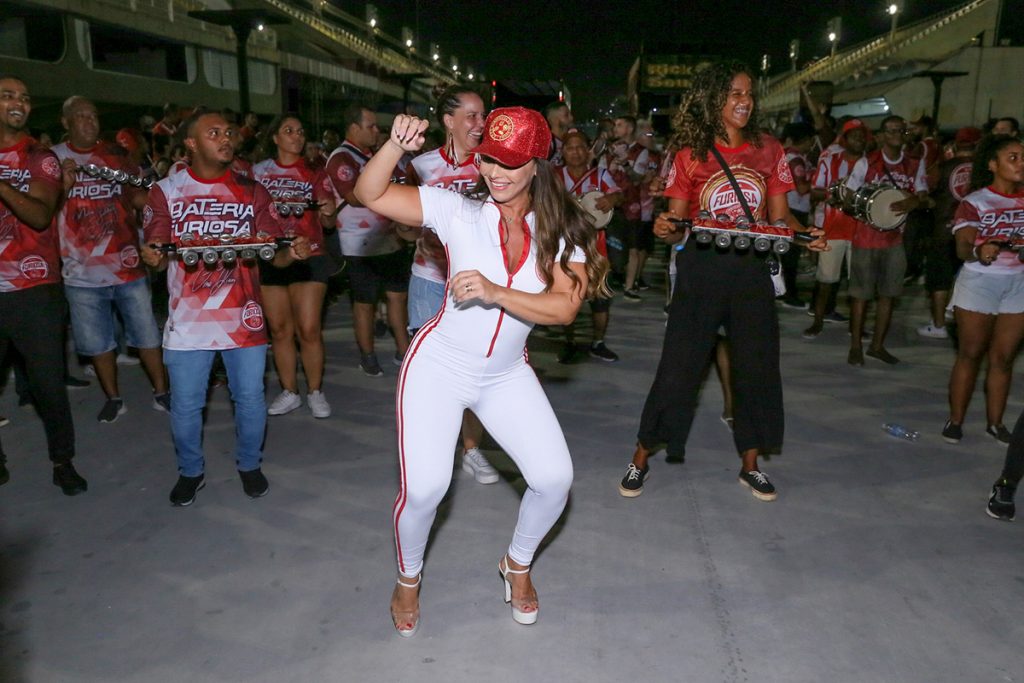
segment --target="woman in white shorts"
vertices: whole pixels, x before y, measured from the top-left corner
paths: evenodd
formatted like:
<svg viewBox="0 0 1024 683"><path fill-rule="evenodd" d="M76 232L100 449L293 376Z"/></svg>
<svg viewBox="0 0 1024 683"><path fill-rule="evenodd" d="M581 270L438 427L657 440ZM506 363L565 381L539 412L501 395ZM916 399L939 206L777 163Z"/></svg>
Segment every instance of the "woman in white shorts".
<svg viewBox="0 0 1024 683"><path fill-rule="evenodd" d="M399 577L390 603L393 623L400 636L412 636L419 625L418 589L425 550L436 510L452 479L451 456L466 408L471 409L520 469L527 483L513 539L499 565L514 620L527 625L536 622L539 603L528 572L535 552L564 509L572 479L572 464L561 428L526 357L525 341L533 324L569 324L585 298L608 294L604 281L608 262L597 252L595 231L546 160L551 140L548 124L538 112L516 107L493 110L485 122L483 142L475 149L483 182L469 198L440 188L406 186L388 183L394 166L404 154L422 148L427 122L412 116L397 115L388 142L369 160L354 190L359 201L372 210L404 225L421 225L434 231L444 246L451 274L441 311L418 331L403 362L396 394L400 487L393 511Z"/></svg>
<svg viewBox="0 0 1024 683"><path fill-rule="evenodd" d="M956 280L950 304L955 313L959 333L959 346L949 385L950 416L941 434L947 442L958 443L962 437L962 426L982 359L988 357L988 368L985 381L987 433L1003 445L1010 442L1010 434L1003 421L1014 361L1024 336L1024 264L1008 246L1015 240L1024 240L1024 147L1016 137L994 136L981 141L977 151L972 172L972 187L977 189L963 200L954 216L953 227L958 256L965 261Z"/></svg>

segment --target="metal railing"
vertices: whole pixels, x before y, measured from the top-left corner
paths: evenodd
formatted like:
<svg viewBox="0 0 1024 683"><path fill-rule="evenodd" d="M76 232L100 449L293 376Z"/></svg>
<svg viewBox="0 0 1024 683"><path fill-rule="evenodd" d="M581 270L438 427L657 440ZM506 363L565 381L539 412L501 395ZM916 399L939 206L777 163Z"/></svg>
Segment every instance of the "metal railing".
<svg viewBox="0 0 1024 683"><path fill-rule="evenodd" d="M785 74L769 82L764 100L770 107L768 99L795 99L799 96L795 92L803 82L817 80L829 80L830 75L840 72L844 73L854 66L860 69L865 69L886 59L954 22L998 0L971 0L956 8L938 13L899 30L893 39L886 35L868 40L839 52L836 56L824 58L795 73ZM786 93L792 96L785 98Z"/></svg>

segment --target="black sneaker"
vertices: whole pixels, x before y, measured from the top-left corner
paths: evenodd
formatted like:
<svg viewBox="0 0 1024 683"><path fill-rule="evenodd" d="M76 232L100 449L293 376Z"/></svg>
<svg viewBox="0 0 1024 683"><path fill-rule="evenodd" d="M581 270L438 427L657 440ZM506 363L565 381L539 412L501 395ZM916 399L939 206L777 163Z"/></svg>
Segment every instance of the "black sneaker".
<svg viewBox="0 0 1024 683"><path fill-rule="evenodd" d="M251 498L255 499L267 495L269 488L269 483L265 476L262 474L261 469L258 468L250 471L239 471L239 475L241 479L244 493Z"/></svg>
<svg viewBox="0 0 1024 683"><path fill-rule="evenodd" d="M152 406L154 410L161 412L170 413L171 411L171 397L170 392L166 392L153 395L153 402Z"/></svg>
<svg viewBox="0 0 1024 683"><path fill-rule="evenodd" d="M380 366L375 353L369 354L361 354L360 368L365 374L372 377L379 377L384 375L383 371Z"/></svg>
<svg viewBox="0 0 1024 683"><path fill-rule="evenodd" d="M764 473L757 470L745 471L741 471L738 478L739 482L750 489L753 496L763 501L774 501L777 497L777 493L775 488Z"/></svg>
<svg viewBox="0 0 1024 683"><path fill-rule="evenodd" d="M6 463L4 459L0 458L0 485L6 484L9 480L9 472L6 467Z"/></svg>
<svg viewBox="0 0 1024 683"><path fill-rule="evenodd" d="M636 497L642 494L643 490L643 486L649 472L649 465L645 465L643 470L638 469L632 462L627 466L627 473L623 478L619 485L619 491L622 496L627 497Z"/></svg>
<svg viewBox="0 0 1024 683"><path fill-rule="evenodd" d="M77 378L67 373L64 378L64 383L66 387L71 389L84 388L90 386L91 381Z"/></svg>
<svg viewBox="0 0 1024 683"><path fill-rule="evenodd" d="M1000 479L993 487L987 506L986 511L989 516L995 519L1010 521L1015 520L1015 509L1014 496L1016 487L1009 484L1006 479Z"/></svg>
<svg viewBox="0 0 1024 683"><path fill-rule="evenodd" d="M123 400L119 398L111 398L106 401L103 407L97 416L97 420L102 423L112 423L116 421L120 415L126 414L127 410Z"/></svg>
<svg viewBox="0 0 1024 683"><path fill-rule="evenodd" d="M88 487L87 481L78 474L71 462L60 464L53 467L53 484L60 487L63 493L68 496L72 496L86 492Z"/></svg>
<svg viewBox="0 0 1024 683"><path fill-rule="evenodd" d="M560 364L572 364L577 358L579 354L579 347L575 344L571 344L567 343L559 353L557 357L557 362Z"/></svg>
<svg viewBox="0 0 1024 683"><path fill-rule="evenodd" d="M956 444L960 442L963 436L962 427L961 425L952 423L951 421L947 421L944 426L941 433L942 437L947 443Z"/></svg>
<svg viewBox="0 0 1024 683"><path fill-rule="evenodd" d="M172 505L178 507L183 507L191 505L195 500L197 492L205 487L204 474L195 477L191 477L180 475L170 494L169 498Z"/></svg>
<svg viewBox="0 0 1024 683"><path fill-rule="evenodd" d="M626 301L631 302L641 302L642 298L636 289L627 289L623 291L623 296Z"/></svg>
<svg viewBox="0 0 1024 683"><path fill-rule="evenodd" d="M1011 439L1011 434L1007 428L1001 424L999 425L988 425L985 432L996 440L1002 444L1009 444Z"/></svg>
<svg viewBox="0 0 1024 683"><path fill-rule="evenodd" d="M374 334L375 338L382 338L386 337L389 331L388 325L385 321L378 318L375 320L374 327Z"/></svg>
<svg viewBox="0 0 1024 683"><path fill-rule="evenodd" d="M650 289L651 287L642 277L638 277L636 281L635 289L641 291L645 291Z"/></svg>
<svg viewBox="0 0 1024 683"><path fill-rule="evenodd" d="M619 360L619 356L615 353L606 347L606 346L602 340L591 345L589 352L592 357L608 362L615 362Z"/></svg>

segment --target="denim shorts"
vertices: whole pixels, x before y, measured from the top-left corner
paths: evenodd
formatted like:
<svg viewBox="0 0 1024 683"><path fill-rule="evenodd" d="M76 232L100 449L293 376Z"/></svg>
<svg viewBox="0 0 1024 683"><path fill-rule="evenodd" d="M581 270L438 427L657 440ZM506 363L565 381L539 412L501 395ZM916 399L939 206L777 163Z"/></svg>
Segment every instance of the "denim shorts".
<svg viewBox="0 0 1024 683"><path fill-rule="evenodd" d="M965 267L960 270L955 283L949 306L950 309L957 308L972 312L992 315L1005 314L1019 314L1024 312L1024 277L1018 274L985 273Z"/></svg>
<svg viewBox="0 0 1024 683"><path fill-rule="evenodd" d="M413 332L419 329L438 313L444 300L446 284L435 282L415 275L410 277L408 293L408 330Z"/></svg>
<svg viewBox="0 0 1024 683"><path fill-rule="evenodd" d="M143 277L120 285L90 288L66 285L64 289L68 301L76 350L80 355L95 356L117 349L117 342L115 336L115 308L124 323L126 342L128 346L145 349L161 347L161 335L153 314L151 296L147 278Z"/></svg>

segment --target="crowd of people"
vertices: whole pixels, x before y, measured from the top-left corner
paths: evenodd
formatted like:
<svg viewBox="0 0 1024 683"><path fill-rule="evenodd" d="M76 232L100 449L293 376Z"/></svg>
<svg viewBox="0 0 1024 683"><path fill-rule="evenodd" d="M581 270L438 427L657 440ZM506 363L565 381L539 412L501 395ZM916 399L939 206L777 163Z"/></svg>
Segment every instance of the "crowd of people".
<svg viewBox="0 0 1024 683"><path fill-rule="evenodd" d="M73 464L75 443L65 358L67 332L104 395L96 421L111 424L128 410L118 385L118 362L140 362L152 388L152 409L169 413L178 477L168 497L174 506L189 507L204 486L203 417L210 384L226 380L234 406L236 465L244 494L259 499L270 489L262 467L266 419L307 407L314 419L329 419L323 335L324 308L339 274L347 281L359 368L371 378L385 375L375 348L378 327L394 339L400 488L393 511L398 573L390 610L398 635L411 637L418 628L421 572L431 525L451 477L450 460L461 442L461 468L485 485L501 478L480 449L485 429L513 459L528 484L512 539L498 566L516 622L535 623L540 605L529 573L535 551L564 509L572 481L572 461L557 419L523 351L534 325L561 328L565 340L557 362L620 360L606 342L615 290L631 305L652 296L647 258L662 248L670 256L662 355L639 421L635 450L618 490L626 498L642 494L653 455L664 448L667 462L682 462L707 365L716 364L725 399L724 416L742 463L737 478L760 501L779 496L757 458L782 448L785 423L777 305L803 309L813 319L802 336L813 341L833 323L848 325L850 365L900 362L884 345L903 286L923 276L932 318L917 331L925 338L958 338L943 439L958 443L976 378L985 361L986 434L1009 447L1005 467L992 489L987 513L1012 521L1015 489L1024 471L1024 416L1012 432L1003 424L1013 365L1024 331L1024 152L1016 119L1003 118L941 140L930 117L886 116L875 129L856 118L835 120L805 92L808 115L787 123L776 136L761 124L750 68L724 61L699 73L674 116L672 134L662 145L649 122L624 114L585 131L564 101L538 111L515 106L488 111L478 90L458 85L439 91L432 121L401 114L383 131L371 106L355 102L340 113L340 132L328 127L314 140L297 113L281 114L264 125L256 114L167 105L149 130L103 131L97 107L85 97L69 96L60 112L65 139L51 146L30 134L31 96L25 79L0 76L0 358L14 365L20 399L35 404L45 429L54 482L67 496L85 492L89 485ZM780 253L694 239L693 227L708 216L722 222L783 226L807 248ZM899 225L881 226L856 202L896 191L885 207ZM584 301L593 316L593 339L578 344L574 321ZM816 280L808 301L801 296L796 275L810 263ZM279 389L268 403L264 378L269 345ZM848 280L849 318L836 309L842 280ZM532 426L525 431L508 421L509 404ZM0 485L11 477L0 447Z"/></svg>

